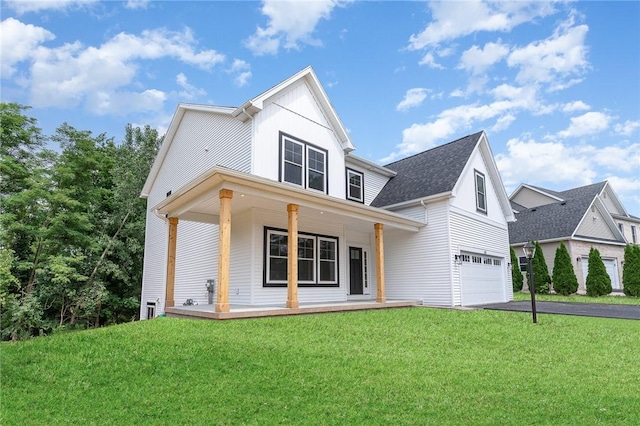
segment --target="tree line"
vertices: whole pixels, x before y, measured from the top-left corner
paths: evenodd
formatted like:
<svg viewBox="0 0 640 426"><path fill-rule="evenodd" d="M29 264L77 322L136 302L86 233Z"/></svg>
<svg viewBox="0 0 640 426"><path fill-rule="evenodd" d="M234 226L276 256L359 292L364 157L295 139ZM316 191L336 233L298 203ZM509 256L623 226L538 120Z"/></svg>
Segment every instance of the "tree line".
<svg viewBox="0 0 640 426"><path fill-rule="evenodd" d="M139 312L144 250L146 202L139 195L162 140L154 128L126 126L124 139L118 143L104 133L94 135L91 131L79 130L63 122L51 136L44 135L34 118L28 116L29 107L13 103L0 103L0 312L0 333L3 340L16 340L68 329L81 329L135 320Z"/></svg>
<svg viewBox="0 0 640 426"><path fill-rule="evenodd" d="M577 292L579 286L568 250L562 241L555 253L553 272L550 276L542 250L538 242L536 240L534 256L531 263L534 275L535 292L539 294L549 294L551 285L556 293L563 295L570 295ZM612 284L603 261L597 248L591 247L588 259L587 274L585 282L586 294L595 297L607 295L612 292ZM626 296L640 297L640 246L628 244L625 247L623 266L623 291ZM523 287L523 276L518 267L518 259L512 246L511 249L512 275L513 290L518 293ZM527 265L527 276L529 276L529 265Z"/></svg>

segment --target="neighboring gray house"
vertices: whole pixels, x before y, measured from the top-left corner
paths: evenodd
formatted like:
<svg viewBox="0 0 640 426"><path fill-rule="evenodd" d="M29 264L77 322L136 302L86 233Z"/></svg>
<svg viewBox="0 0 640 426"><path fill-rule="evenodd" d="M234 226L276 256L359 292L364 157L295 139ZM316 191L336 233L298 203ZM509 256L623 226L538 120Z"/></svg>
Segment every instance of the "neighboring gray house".
<svg viewBox="0 0 640 426"><path fill-rule="evenodd" d="M446 307L512 300L507 223L514 217L484 131L382 167L352 154L355 146L310 66L236 108L179 104L142 192L148 204L140 318L153 317L189 299L201 305L207 304L206 280L217 279L215 312L227 312L235 306L280 306L293 309L300 303L323 303L366 300L406 299Z"/></svg>
<svg viewBox="0 0 640 426"><path fill-rule="evenodd" d="M551 275L556 251L562 241L568 249L579 284L579 292L585 292L585 282L588 270L588 256L591 247L598 248L611 280L614 291L622 291L622 266L624 258L624 249L626 244L638 244L638 232L640 228L640 218L630 215L624 207L608 182L602 182L558 192L531 185L522 184L509 198L517 220L509 225L510 243L520 257L521 256L521 247L529 240L539 240ZM523 269L527 261L524 257L519 258Z"/></svg>

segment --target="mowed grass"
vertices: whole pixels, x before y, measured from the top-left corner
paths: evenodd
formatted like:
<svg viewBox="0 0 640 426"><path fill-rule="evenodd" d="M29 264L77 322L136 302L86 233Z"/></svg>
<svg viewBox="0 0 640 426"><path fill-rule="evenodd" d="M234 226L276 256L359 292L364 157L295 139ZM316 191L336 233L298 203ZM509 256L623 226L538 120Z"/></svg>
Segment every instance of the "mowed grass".
<svg viewBox="0 0 640 426"><path fill-rule="evenodd" d="M55 424L100 425L242 425L302 424L315 425L484 424L489 425L558 424L640 424L640 321L545 315L535 326L527 313L491 311L464 311L418 307L412 308L229 321L184 320L164 318L1 345L1 424L6 425Z"/></svg>
<svg viewBox="0 0 640 426"><path fill-rule="evenodd" d="M536 294L536 300L555 302L597 303L606 304L617 304L640 305L640 298L620 295L618 296L611 296L591 297L584 295L575 294L567 296L563 296L558 294L554 294L542 295ZM529 300L531 299L530 293L528 292L520 292L514 293L514 300L518 301Z"/></svg>

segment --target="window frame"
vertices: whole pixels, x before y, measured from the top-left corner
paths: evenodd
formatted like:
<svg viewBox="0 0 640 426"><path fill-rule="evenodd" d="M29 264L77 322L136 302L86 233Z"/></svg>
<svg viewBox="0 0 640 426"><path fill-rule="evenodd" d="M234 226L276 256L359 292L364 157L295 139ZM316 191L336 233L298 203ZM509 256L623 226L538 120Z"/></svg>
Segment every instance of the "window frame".
<svg viewBox="0 0 640 426"><path fill-rule="evenodd" d="M364 173L354 169L346 168L346 199L364 204ZM359 198L353 197L350 190L351 186L350 179L351 179L351 175L355 175L360 177L360 191L361 197Z"/></svg>
<svg viewBox="0 0 640 426"><path fill-rule="evenodd" d="M637 244L637 235L636 226L632 225L631 226L632 242L633 244Z"/></svg>
<svg viewBox="0 0 640 426"><path fill-rule="evenodd" d="M327 150L283 132L279 132L279 181L315 192L324 194L328 194L329 179L328 154ZM300 146L302 149L301 182L300 184L286 180L286 167L289 163L297 165L297 163L286 160L286 142L290 142ZM310 151L323 155L323 170L321 171L310 167L309 161L310 155ZM322 190L317 189L310 186L310 172L321 173L323 178L322 182L323 186Z"/></svg>
<svg viewBox="0 0 640 426"><path fill-rule="evenodd" d="M475 197L476 201L476 210L482 213L487 214L487 193L486 178L484 174L477 170L474 170ZM479 190L478 185L478 178L482 178L482 191ZM482 199L484 204L484 208L480 206L480 199Z"/></svg>
<svg viewBox="0 0 640 426"><path fill-rule="evenodd" d="M298 287L339 287L339 238L334 236L318 234L306 232L298 232L298 238L305 238L314 240L313 269L313 280L298 281ZM288 231L285 229L270 227L264 227L263 262L263 287L287 287L287 280L271 280L271 258L274 257L288 259L288 256L271 256L271 235L280 235L288 238ZM329 241L334 243L335 247L334 264L334 280L321 280L320 266L321 262L320 255L320 241ZM301 251L299 246L298 251Z"/></svg>

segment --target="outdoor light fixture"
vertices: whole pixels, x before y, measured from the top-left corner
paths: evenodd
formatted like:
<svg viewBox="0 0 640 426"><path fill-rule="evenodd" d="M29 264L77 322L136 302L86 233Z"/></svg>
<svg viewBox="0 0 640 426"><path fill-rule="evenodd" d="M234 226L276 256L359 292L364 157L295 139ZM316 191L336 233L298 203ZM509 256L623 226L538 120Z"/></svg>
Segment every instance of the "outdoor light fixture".
<svg viewBox="0 0 640 426"><path fill-rule="evenodd" d="M535 245L530 241L523 246L523 250L528 262L529 277L528 281L531 298L532 311L533 323L537 323L537 317L535 301L535 293L534 274L532 264L532 260L535 254Z"/></svg>
<svg viewBox="0 0 640 426"><path fill-rule="evenodd" d="M462 263L462 259L460 255L456 254L455 256L454 254L454 260L457 265L461 265Z"/></svg>

